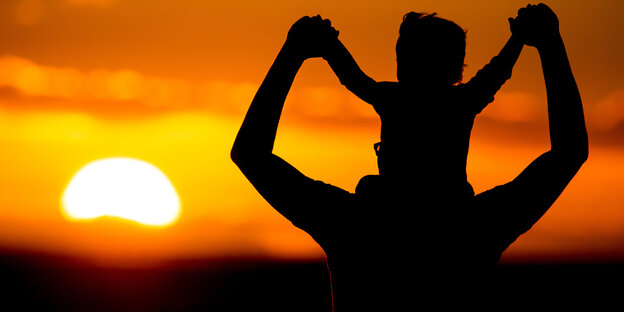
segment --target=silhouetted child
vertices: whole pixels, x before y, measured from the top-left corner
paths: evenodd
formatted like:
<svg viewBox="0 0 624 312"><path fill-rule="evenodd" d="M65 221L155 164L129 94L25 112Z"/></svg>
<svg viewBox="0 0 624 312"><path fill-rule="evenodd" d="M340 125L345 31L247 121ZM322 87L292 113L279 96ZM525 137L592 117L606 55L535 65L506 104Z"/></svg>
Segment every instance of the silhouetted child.
<svg viewBox="0 0 624 312"><path fill-rule="evenodd" d="M403 18L396 47L397 73L398 82L377 82L364 74L342 43L336 38L330 46L325 58L343 85L361 99L372 105L381 118L381 142L375 144L380 176L388 178L411 190L415 185L421 191L434 196L447 195L450 190L466 196L473 196L474 192L466 177L466 164L470 135L475 116L494 100L494 95L511 75L512 69L523 47L523 43L512 35L500 53L495 57L467 83L461 83L464 64L466 41L466 32L454 22L439 17L435 14L409 12ZM515 27L515 20L509 18L510 27Z"/></svg>

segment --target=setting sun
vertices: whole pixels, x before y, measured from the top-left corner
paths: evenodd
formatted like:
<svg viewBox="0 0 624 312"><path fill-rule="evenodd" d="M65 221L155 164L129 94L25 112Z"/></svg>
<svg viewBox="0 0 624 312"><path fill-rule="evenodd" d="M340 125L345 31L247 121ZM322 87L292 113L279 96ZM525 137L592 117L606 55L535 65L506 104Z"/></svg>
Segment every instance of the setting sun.
<svg viewBox="0 0 624 312"><path fill-rule="evenodd" d="M71 220L89 220L105 216L121 218L152 226L164 226L169 225L176 221L180 213L180 201L175 189L165 174L152 164L137 159L117 157L98 160L90 163L85 166L74 175L64 192L61 201L63 211L66 217Z"/></svg>

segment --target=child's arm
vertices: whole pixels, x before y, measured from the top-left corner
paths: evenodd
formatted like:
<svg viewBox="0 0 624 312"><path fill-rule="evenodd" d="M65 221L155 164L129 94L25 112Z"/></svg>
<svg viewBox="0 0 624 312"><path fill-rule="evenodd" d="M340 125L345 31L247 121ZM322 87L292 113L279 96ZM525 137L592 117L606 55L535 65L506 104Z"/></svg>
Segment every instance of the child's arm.
<svg viewBox="0 0 624 312"><path fill-rule="evenodd" d="M509 20L512 30L512 34L508 41L497 56L493 57L489 64L485 65L470 81L465 84L469 91L472 97L473 107L471 108L475 114L479 113L490 103L494 100L494 96L502 86L511 76L512 70L522 50L524 44L518 35L514 35L515 20L510 18Z"/></svg>
<svg viewBox="0 0 624 312"><path fill-rule="evenodd" d="M381 95L384 83L379 83L366 75L360 68L350 53L338 38L336 38L333 45L330 46L327 55L324 57L342 84L349 90L364 101L374 106L380 103Z"/></svg>

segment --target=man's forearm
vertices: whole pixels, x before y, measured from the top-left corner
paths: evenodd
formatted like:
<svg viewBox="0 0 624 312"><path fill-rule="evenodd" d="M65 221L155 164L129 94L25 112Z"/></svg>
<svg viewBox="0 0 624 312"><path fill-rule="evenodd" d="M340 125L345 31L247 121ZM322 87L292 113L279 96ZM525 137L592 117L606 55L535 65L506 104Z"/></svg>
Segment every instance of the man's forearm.
<svg viewBox="0 0 624 312"><path fill-rule="evenodd" d="M558 154L562 154L567 157L583 160L587 157L588 144L587 133L584 118L582 103L579 91L573 75L563 42L560 35L537 47L541 59L547 93L550 134L552 151Z"/></svg>
<svg viewBox="0 0 624 312"><path fill-rule="evenodd" d="M304 60L303 58L290 51L287 45L284 45L281 50L256 94L251 104L236 138L232 151L232 158L240 158L246 155L261 153L271 153L273 148L279 121L285 100L296 75Z"/></svg>

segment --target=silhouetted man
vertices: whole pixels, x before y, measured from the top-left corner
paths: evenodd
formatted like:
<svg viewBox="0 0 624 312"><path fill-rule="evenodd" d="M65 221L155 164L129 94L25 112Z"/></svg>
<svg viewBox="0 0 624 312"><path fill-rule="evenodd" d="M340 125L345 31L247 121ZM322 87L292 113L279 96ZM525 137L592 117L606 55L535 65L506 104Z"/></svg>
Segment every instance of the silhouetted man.
<svg viewBox="0 0 624 312"><path fill-rule="evenodd" d="M547 93L551 149L536 159L513 181L472 197L458 200L450 196L445 197L443 181L430 191L431 195L415 187L418 175L406 181L391 180L368 183L364 177L356 189L355 194L307 177L272 152L278 124L285 99L296 74L305 59L324 55L328 40L336 38L337 34L328 21L317 17L304 17L293 25L285 43L254 98L236 139L231 154L233 160L262 196L277 210L295 225L310 234L325 251L331 276L334 309L341 311L391 310L395 308L405 310L422 306L424 302L432 302L430 295L443 293L456 284L475 280L484 269L496 264L502 252L520 235L528 230L551 206L587 158L588 147L581 100L558 29L557 16L546 6L541 4L520 9L513 32L527 45L536 47L541 57ZM428 150L427 144L439 144L436 132L432 131L423 149ZM435 105L434 97L426 104ZM422 118L428 118L425 108Z"/></svg>

